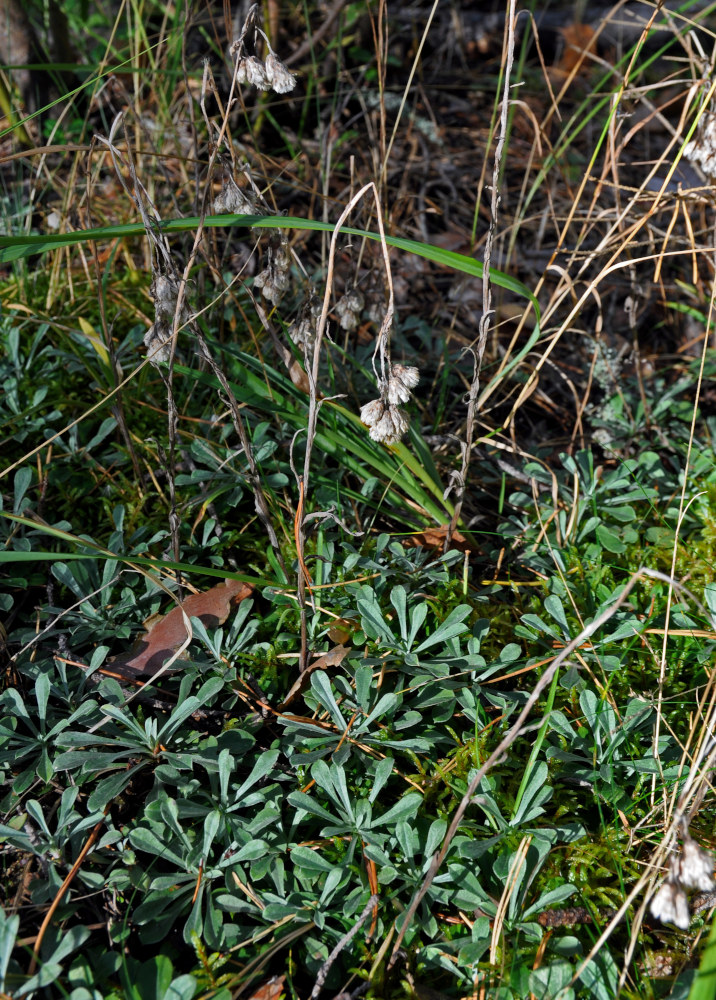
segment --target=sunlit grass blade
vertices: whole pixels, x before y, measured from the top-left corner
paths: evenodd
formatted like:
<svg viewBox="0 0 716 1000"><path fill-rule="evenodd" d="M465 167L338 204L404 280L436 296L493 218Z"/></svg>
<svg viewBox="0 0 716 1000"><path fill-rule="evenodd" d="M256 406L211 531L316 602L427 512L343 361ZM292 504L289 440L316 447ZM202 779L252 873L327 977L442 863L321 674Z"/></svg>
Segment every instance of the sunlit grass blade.
<svg viewBox="0 0 716 1000"><path fill-rule="evenodd" d="M138 236L145 232L141 223L105 226L55 235L0 236L0 264L60 248L92 241ZM438 247L428 243L400 237L385 236L386 243L390 246L425 258L437 264L481 279L484 271L483 263L474 258ZM333 232L335 227L329 223L292 217L228 215L208 216L203 220L204 227L223 228L230 227L309 230ZM525 284L496 268L490 268L490 276L493 283L529 301L535 311L535 324L539 328L540 311L536 298ZM169 234L196 230L201 223L198 217L167 221L161 226L164 233ZM341 227L339 233L377 241L381 239L379 233L351 227Z"/></svg>

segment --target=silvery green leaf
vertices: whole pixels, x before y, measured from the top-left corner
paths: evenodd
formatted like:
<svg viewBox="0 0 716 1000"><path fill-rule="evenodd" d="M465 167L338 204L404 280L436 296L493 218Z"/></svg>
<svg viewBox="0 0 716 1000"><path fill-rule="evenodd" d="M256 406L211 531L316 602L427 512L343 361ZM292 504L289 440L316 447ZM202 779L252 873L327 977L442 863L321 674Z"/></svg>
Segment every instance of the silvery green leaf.
<svg viewBox="0 0 716 1000"><path fill-rule="evenodd" d="M422 642L413 652L419 653L439 643L445 643L450 639L464 633L468 628L465 620L472 612L472 607L465 605L459 605L451 612L442 624L438 626L434 633Z"/></svg>

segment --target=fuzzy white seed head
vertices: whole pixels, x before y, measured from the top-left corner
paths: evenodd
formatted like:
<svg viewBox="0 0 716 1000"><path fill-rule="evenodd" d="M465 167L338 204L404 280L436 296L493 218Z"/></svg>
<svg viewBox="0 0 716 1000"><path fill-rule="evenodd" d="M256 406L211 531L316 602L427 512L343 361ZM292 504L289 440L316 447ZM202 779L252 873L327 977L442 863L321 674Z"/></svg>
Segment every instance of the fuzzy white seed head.
<svg viewBox="0 0 716 1000"><path fill-rule="evenodd" d="M412 391L419 382L419 370L414 367L409 367L394 363L391 367L391 376L388 380L385 389L388 402L393 405L408 403Z"/></svg>
<svg viewBox="0 0 716 1000"><path fill-rule="evenodd" d="M274 305L278 304L290 285L290 279L287 271L276 267L272 262L261 272L254 279L254 286L260 289L264 297Z"/></svg>
<svg viewBox="0 0 716 1000"><path fill-rule="evenodd" d="M710 113L705 119L696 137L686 144L683 151L686 158L701 166L705 174L711 177L716 177L716 114Z"/></svg>
<svg viewBox="0 0 716 1000"><path fill-rule="evenodd" d="M363 405L360 412L360 418L363 424L370 428L376 425L381 419L385 409L385 405L382 399L375 399Z"/></svg>
<svg viewBox="0 0 716 1000"><path fill-rule="evenodd" d="M682 851L679 861L679 877L684 888L710 892L716 888L713 872L714 865L712 856L702 848L698 844L692 837L687 835L684 840Z"/></svg>
<svg viewBox="0 0 716 1000"><path fill-rule="evenodd" d="M409 425L408 419L398 407L387 404L381 399L376 399L362 406L360 414L361 420L369 429L370 436L373 440L390 445L398 443L408 429Z"/></svg>
<svg viewBox="0 0 716 1000"><path fill-rule="evenodd" d="M385 410L382 418L369 432L372 439L390 445L397 444L408 430L409 422L403 411L397 407L389 405Z"/></svg>
<svg viewBox="0 0 716 1000"><path fill-rule="evenodd" d="M296 77L278 57L271 51L266 58L265 63L265 74L269 84L276 93L283 94L292 91L296 85Z"/></svg>
<svg viewBox="0 0 716 1000"><path fill-rule="evenodd" d="M679 883L669 877L661 886L654 896L650 904L650 911L653 917L667 923L671 923L683 930L688 930L690 923L690 915L687 894Z"/></svg>
<svg viewBox="0 0 716 1000"><path fill-rule="evenodd" d="M237 80L239 84L249 84L263 90L269 90L270 86L264 65L255 55L244 56L239 60L237 68Z"/></svg>

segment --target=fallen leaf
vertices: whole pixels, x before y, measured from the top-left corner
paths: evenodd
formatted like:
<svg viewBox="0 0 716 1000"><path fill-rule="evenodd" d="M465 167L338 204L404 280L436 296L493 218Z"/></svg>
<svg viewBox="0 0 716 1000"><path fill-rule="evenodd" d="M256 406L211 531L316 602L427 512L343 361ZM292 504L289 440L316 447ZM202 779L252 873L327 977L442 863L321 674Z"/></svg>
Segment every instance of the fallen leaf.
<svg viewBox="0 0 716 1000"><path fill-rule="evenodd" d="M114 673L126 678L134 678L140 675L154 676L166 660L185 642L187 635L182 613L182 608L187 616L199 618L207 629L216 628L226 620L232 607L251 595L254 587L241 581L228 579L207 591L187 596L180 606L176 606L167 614L153 621L144 636L135 643L131 650L109 661L108 665Z"/></svg>
<svg viewBox="0 0 716 1000"><path fill-rule="evenodd" d="M335 618L328 629L327 634L330 640L339 645L345 645L357 629L357 623L348 619L342 618Z"/></svg>
<svg viewBox="0 0 716 1000"><path fill-rule="evenodd" d="M324 668L328 666L338 666L351 650L352 648L339 644L320 656L316 660L309 664L305 670L293 684L284 700L278 707L278 712L283 712L287 706L291 704L306 687L311 673L315 670Z"/></svg>
<svg viewBox="0 0 716 1000"><path fill-rule="evenodd" d="M597 48L595 30L588 25L573 23L560 29L565 44L563 53L557 65L551 68L550 75L556 78L563 79L577 72L588 72L594 64L588 56L596 54Z"/></svg>
<svg viewBox="0 0 716 1000"><path fill-rule="evenodd" d="M261 985L251 996L248 1000L279 1000L279 998L284 991L285 975L279 975L271 978Z"/></svg>
<svg viewBox="0 0 716 1000"><path fill-rule="evenodd" d="M421 546L434 550L443 550L447 534L448 524L428 528L424 531L412 534L405 540L414 547ZM449 548L465 552L476 552L480 551L473 541L468 539L458 531L453 531Z"/></svg>

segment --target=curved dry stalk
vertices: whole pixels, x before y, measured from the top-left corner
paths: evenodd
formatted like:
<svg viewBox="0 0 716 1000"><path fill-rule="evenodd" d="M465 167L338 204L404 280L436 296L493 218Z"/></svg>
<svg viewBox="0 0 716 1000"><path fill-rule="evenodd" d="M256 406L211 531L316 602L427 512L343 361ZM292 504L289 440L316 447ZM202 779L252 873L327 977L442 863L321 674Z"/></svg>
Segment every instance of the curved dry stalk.
<svg viewBox="0 0 716 1000"><path fill-rule="evenodd" d="M28 970L28 974L32 977L36 968L42 941L53 916L78 872L84 859L97 839L104 824L106 815L110 806L105 809L105 813L92 830L70 871L57 892L51 904L35 939L32 956Z"/></svg>
<svg viewBox="0 0 716 1000"><path fill-rule="evenodd" d="M448 551L462 511L469 467L472 455L475 432L481 369L492 313L492 287L490 273L492 249L497 223L499 200L499 186L503 151L507 140L510 89L515 46L516 0L509 0L506 26L504 83L500 119L500 133L495 151L492 178L490 222L487 231L483 256L482 301L482 314L480 318L476 351L471 347L467 348L473 355L473 376L468 395L465 441L461 449L462 457L461 469L454 479L457 494L453 513L445 536L444 551Z"/></svg>
<svg viewBox="0 0 716 1000"><path fill-rule="evenodd" d="M394 294L391 267L385 235L380 197L375 182L368 182L353 196L335 224L330 240L324 296L321 310L316 326L312 363L307 369L309 388L309 405L306 430L306 443L302 475L297 478L297 485L304 504L309 493L311 461L317 428L317 421L321 403L318 392L318 383L322 343L326 330L333 284L337 243L341 227L353 209L367 192L372 192L375 200L377 220L389 294L387 309L376 340L376 345L373 355L373 366L376 378L385 377L390 367L389 344L394 312ZM301 649L299 667L301 673L308 665L306 593L307 584L304 554L306 534L305 525L307 518L305 514L296 525L296 539L299 565L297 585L299 606L301 610ZM375 360L376 354L380 357L381 375L376 371Z"/></svg>

